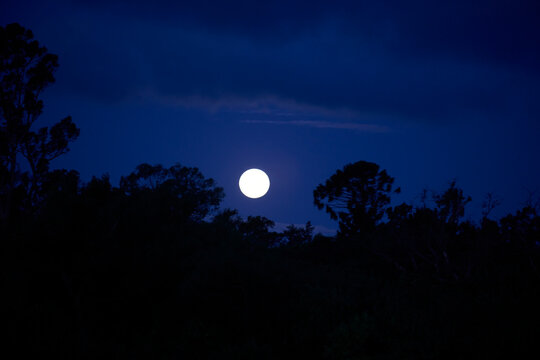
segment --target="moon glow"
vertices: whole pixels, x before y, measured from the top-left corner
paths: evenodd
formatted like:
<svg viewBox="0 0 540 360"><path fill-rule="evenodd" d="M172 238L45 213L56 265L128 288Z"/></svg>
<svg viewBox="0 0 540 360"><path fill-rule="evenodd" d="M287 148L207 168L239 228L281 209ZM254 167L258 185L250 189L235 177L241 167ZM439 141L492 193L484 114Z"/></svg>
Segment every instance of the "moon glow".
<svg viewBox="0 0 540 360"><path fill-rule="evenodd" d="M242 193L247 197L254 199L259 198L265 195L268 191L270 186L270 182L269 178L265 172L259 169L249 169L242 174L239 180L239 186Z"/></svg>

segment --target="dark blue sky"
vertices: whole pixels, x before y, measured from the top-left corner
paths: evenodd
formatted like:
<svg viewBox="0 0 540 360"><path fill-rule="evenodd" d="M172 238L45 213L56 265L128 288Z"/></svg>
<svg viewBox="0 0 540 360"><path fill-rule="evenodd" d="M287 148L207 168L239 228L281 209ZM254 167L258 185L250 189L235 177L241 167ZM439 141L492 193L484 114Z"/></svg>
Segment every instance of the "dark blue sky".
<svg viewBox="0 0 540 360"><path fill-rule="evenodd" d="M40 124L52 123L69 114L82 130L70 153L57 161L54 166L77 169L85 179L108 172L115 183L141 162L198 166L205 176L214 178L226 191L225 207L239 208L241 215L264 215L279 223L304 223L308 220L327 229L338 227L313 206L312 190L346 163L362 160L377 162L391 174L403 191L394 201L418 203L421 189L443 190L454 177L473 201L466 216L477 220L483 196L490 190L503 200L495 216L514 211L526 201L529 191L540 191L540 6L537 1L323 1L272 1L265 4L255 1L119 1L44 1L4 0L0 6L0 25L16 22L32 30L38 40L61 58L56 83L44 93L45 109ZM252 166L268 172L272 186L267 196L256 201L242 197L236 185L241 172Z"/></svg>

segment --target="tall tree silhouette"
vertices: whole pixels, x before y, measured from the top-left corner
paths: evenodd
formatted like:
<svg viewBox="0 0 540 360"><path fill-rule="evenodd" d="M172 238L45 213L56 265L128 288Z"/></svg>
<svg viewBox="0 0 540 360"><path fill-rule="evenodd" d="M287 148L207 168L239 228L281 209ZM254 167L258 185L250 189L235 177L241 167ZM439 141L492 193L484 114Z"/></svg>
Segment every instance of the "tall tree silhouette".
<svg viewBox="0 0 540 360"><path fill-rule="evenodd" d="M79 130L68 116L50 128L46 127L33 131L32 126L41 114L44 106L40 96L44 88L55 81L53 73L58 66L58 57L50 53L33 38L34 33L15 23L0 28L0 204L0 221L5 221L13 208L23 204L15 205L17 193L27 200L27 206L34 206L39 199L40 186L52 160L68 151L68 144L79 136ZM30 173L21 171L18 156L22 155L29 163Z"/></svg>
<svg viewBox="0 0 540 360"><path fill-rule="evenodd" d="M339 170L326 181L324 185L319 185L314 191L314 203L319 209L323 209L330 214L331 218L339 221L339 230L341 235L352 235L372 230L382 218L386 208L390 202L390 194L394 192L399 193L401 189L391 190L395 179L387 174L386 170L381 170L378 164L364 161L359 161L353 164L346 165L343 170Z"/></svg>

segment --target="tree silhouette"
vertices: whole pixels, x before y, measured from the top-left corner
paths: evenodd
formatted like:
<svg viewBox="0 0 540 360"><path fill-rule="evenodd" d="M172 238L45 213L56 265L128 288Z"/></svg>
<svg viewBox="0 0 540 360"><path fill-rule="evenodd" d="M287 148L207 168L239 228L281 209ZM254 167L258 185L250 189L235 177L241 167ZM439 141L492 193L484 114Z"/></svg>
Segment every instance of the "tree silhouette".
<svg viewBox="0 0 540 360"><path fill-rule="evenodd" d="M442 220L447 223L455 226L464 215L466 205L472 200L470 196L464 196L462 189L456 187L456 180L453 180L450 184L449 188L441 194L437 194L433 197L438 208L441 219Z"/></svg>
<svg viewBox="0 0 540 360"><path fill-rule="evenodd" d="M120 190L138 201L136 202L144 208L140 210L145 212L153 210L165 217L173 217L185 220L200 221L217 209L224 195L222 188L216 187L213 179L205 179L201 172L196 168L182 166L178 164L167 169L160 165L141 164L129 175L120 179Z"/></svg>
<svg viewBox="0 0 540 360"><path fill-rule="evenodd" d="M525 205L521 210L516 211L515 215L511 214L506 215L500 220L501 230L505 240L515 245L530 249L540 249L540 215L535 208L529 205Z"/></svg>
<svg viewBox="0 0 540 360"><path fill-rule="evenodd" d="M272 246L276 241L275 233L271 232L270 229L275 226L275 222L263 216L249 216L244 222L239 223L239 230L243 237L248 240L252 243L257 245L261 245L265 247Z"/></svg>
<svg viewBox="0 0 540 360"><path fill-rule="evenodd" d="M15 205L16 194L25 193L27 210L38 202L42 182L52 160L68 151L68 144L79 136L79 130L68 116L50 128L43 127L36 131L32 131L32 126L43 111L43 101L39 99L44 88L55 81L53 74L58 65L58 59L56 55L48 53L47 49L34 40L32 32L15 23L0 28L0 145L0 195L1 199L0 220L5 222L13 207L22 206L22 204ZM28 161L31 173L21 171L18 160L19 153Z"/></svg>
<svg viewBox="0 0 540 360"><path fill-rule="evenodd" d="M286 228L283 232L284 241L286 238L287 245L292 246L297 246L309 243L313 240L313 232L314 228L309 220L305 225L305 227L297 227L292 224L286 227Z"/></svg>
<svg viewBox="0 0 540 360"><path fill-rule="evenodd" d="M482 219L485 220L487 219L492 211L501 204L501 200L497 197L492 192L488 192L485 196L485 197L482 203Z"/></svg>
<svg viewBox="0 0 540 360"><path fill-rule="evenodd" d="M353 164L346 165L343 170L339 170L326 181L324 185L319 185L314 192L314 203L319 209L323 209L330 214L331 218L339 221L339 230L341 235L355 235L361 232L371 231L383 217L386 208L390 201L391 192L399 193L401 189L392 190L394 179L387 174L386 170L381 170L377 164L364 161L359 161Z"/></svg>

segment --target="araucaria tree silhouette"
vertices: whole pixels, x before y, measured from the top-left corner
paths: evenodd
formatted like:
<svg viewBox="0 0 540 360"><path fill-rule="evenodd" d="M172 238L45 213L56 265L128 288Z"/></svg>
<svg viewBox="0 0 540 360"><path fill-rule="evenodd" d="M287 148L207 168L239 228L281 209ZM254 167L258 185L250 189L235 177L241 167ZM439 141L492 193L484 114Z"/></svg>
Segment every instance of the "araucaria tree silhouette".
<svg viewBox="0 0 540 360"><path fill-rule="evenodd" d="M53 73L58 66L58 57L50 53L34 39L32 32L15 23L0 28L0 222L4 224L14 211L30 211L39 200L40 187L45 174L48 173L50 161L67 152L69 143L78 137L79 131L69 116L49 128L44 126L36 131L31 130L33 125L43 111L43 101L39 98L44 88L55 81ZM27 160L31 172L20 171L19 154Z"/></svg>
<svg viewBox="0 0 540 360"><path fill-rule="evenodd" d="M386 170L381 170L378 164L364 161L359 161L353 164L346 165L343 170L339 170L326 181L324 185L319 185L314 192L314 203L319 209L323 209L330 214L331 218L339 221L339 233L343 236L354 236L362 232L369 232L380 222L390 201L390 193L400 193L400 188L393 190L394 178L388 175Z"/></svg>

